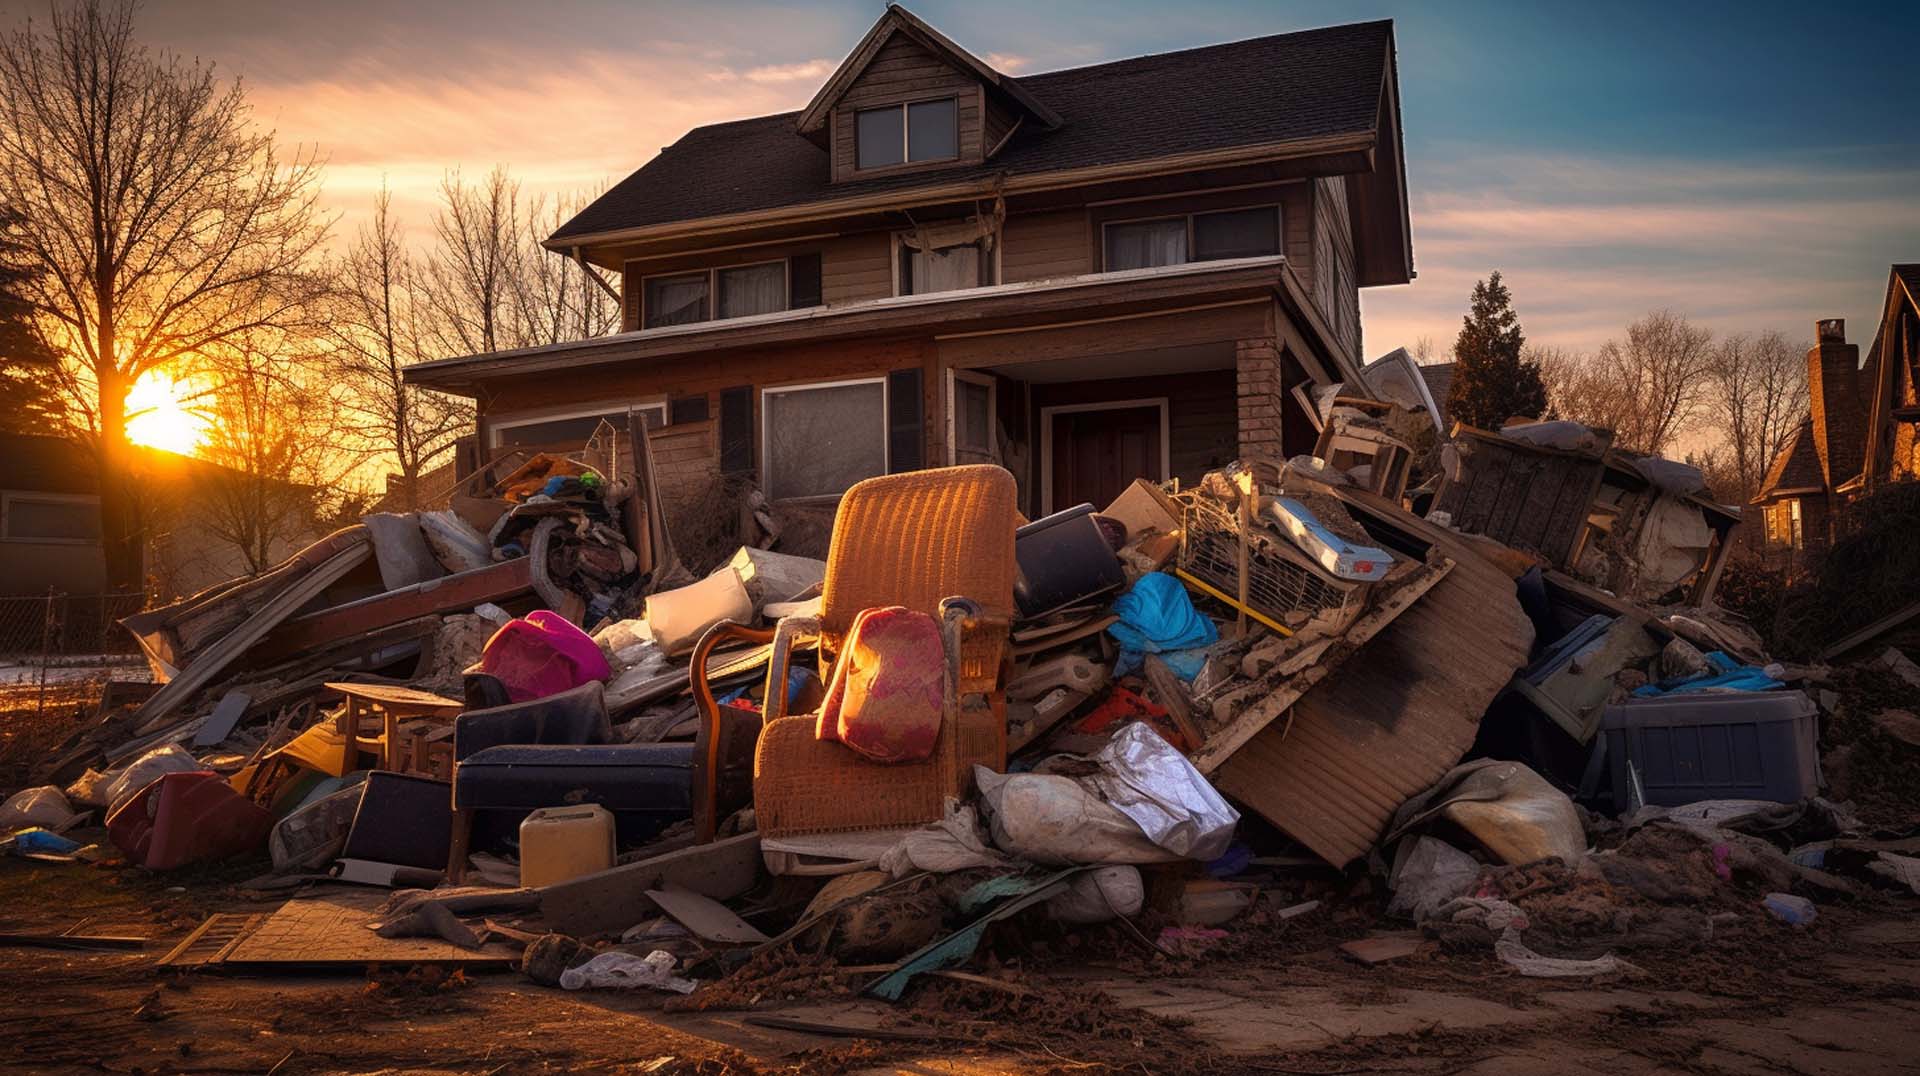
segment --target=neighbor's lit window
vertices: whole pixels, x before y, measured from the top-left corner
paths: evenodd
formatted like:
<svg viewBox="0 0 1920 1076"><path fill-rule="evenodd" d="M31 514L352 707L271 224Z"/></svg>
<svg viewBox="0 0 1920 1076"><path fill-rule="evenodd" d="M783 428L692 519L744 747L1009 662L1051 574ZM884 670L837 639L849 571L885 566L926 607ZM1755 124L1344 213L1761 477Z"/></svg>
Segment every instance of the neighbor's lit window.
<svg viewBox="0 0 1920 1076"><path fill-rule="evenodd" d="M855 115L856 164L861 170L909 163L955 159L959 156L956 99L948 98L857 111Z"/></svg>
<svg viewBox="0 0 1920 1076"><path fill-rule="evenodd" d="M762 390L763 451L763 478L769 498L776 499L837 495L860 480L888 472L885 380L873 379Z"/></svg>

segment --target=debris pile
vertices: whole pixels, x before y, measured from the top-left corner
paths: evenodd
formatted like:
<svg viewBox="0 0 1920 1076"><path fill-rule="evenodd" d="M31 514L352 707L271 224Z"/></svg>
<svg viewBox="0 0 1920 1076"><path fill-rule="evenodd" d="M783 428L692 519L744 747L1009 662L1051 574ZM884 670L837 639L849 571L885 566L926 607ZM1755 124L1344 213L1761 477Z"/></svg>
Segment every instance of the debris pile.
<svg viewBox="0 0 1920 1076"><path fill-rule="evenodd" d="M111 854L60 838L98 811L117 854L150 871L251 853L272 858L261 891L317 887L271 916L278 938L352 917L370 929L342 961L513 964L547 987L654 991L692 1008L747 1007L774 995L903 997L936 982L1018 993L1020 986L963 968L996 965L1026 938L1104 936L1165 962L1216 959L1236 930L1297 930L1366 894L1421 932L1348 940L1348 955L1372 964L1436 943L1536 977L1634 976L1648 954L1687 951L1732 928L1812 923L1826 902L1920 887L1920 837L1869 830L1823 792L1820 715L1839 706L1834 669L1776 662L1752 628L1712 604L1735 512L1710 502L1690 468L1618 452L1606 432L1559 422L1455 433L1435 454L1425 418L1397 404L1333 397L1316 457L1241 460L1186 486L1137 481L1106 506L1081 505L1022 524L1011 474L977 465L868 479L842 497L825 562L749 546L698 580L674 558L644 456L599 437L577 456L536 456L446 511L368 517L267 572L129 619L160 685L112 687L99 718L0 810L17 853L59 860ZM269 961L218 915L162 961L170 967ZM393 890L378 910L328 903L341 881ZM1912 749L1920 721L1891 708L1871 726ZM1893 649L1875 675L1902 676L1913 664Z"/></svg>

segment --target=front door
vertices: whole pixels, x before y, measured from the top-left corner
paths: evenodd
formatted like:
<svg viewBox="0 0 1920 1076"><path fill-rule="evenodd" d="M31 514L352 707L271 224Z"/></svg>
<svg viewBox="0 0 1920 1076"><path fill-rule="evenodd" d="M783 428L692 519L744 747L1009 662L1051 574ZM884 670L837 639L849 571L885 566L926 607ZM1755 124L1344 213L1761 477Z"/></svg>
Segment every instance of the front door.
<svg viewBox="0 0 1920 1076"><path fill-rule="evenodd" d="M1162 480L1161 405L1145 404L1095 410L1060 411L1051 415L1051 512L1088 502L1102 509L1137 478Z"/></svg>

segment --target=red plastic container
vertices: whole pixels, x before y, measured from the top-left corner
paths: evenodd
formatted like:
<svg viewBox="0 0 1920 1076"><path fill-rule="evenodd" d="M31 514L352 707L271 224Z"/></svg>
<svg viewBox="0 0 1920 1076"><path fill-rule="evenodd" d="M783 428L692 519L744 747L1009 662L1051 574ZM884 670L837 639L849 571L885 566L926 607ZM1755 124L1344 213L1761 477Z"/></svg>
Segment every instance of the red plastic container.
<svg viewBox="0 0 1920 1076"><path fill-rule="evenodd" d="M110 840L135 863L152 870L166 870L202 861L226 858L259 846L266 840L274 821L273 814L234 791L220 775L205 771L167 773L122 804L106 821Z"/></svg>

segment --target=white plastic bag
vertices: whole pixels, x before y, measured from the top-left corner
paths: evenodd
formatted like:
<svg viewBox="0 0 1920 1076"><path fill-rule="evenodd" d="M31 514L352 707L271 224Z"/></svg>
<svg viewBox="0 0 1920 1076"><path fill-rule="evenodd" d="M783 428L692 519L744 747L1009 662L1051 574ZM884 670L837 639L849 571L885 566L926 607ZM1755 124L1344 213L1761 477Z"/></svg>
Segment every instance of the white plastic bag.
<svg viewBox="0 0 1920 1076"><path fill-rule="evenodd" d="M1044 774L1002 774L976 764L974 777L989 816L991 837L996 847L1013 856L1044 865L1110 864L1167 862L1181 857L1154 844L1131 819L1069 777Z"/></svg>
<svg viewBox="0 0 1920 1076"><path fill-rule="evenodd" d="M1389 915L1404 916L1419 922L1429 918L1438 908L1464 893L1478 877L1482 867L1470 855L1437 838L1421 836L1411 842L1405 855L1399 858L1391 879L1393 895L1387 909Z"/></svg>
<svg viewBox="0 0 1920 1076"><path fill-rule="evenodd" d="M0 808L0 833L7 833L18 829L37 826L56 832L66 829L83 816L85 812L75 812L59 788L49 785L25 789L8 798Z"/></svg>
<svg viewBox="0 0 1920 1076"><path fill-rule="evenodd" d="M169 744L140 755L135 761L116 771L109 771L105 788L101 793L101 801L91 805L107 807L109 815L113 808L168 773L197 771L204 768L191 754L177 744Z"/></svg>
<svg viewBox="0 0 1920 1076"><path fill-rule="evenodd" d="M663 950L656 950L643 958L627 952L611 951L602 953L582 965L561 971L559 984L566 990L651 988L686 994L696 989L697 983L671 974L677 962L673 955Z"/></svg>
<svg viewBox="0 0 1920 1076"><path fill-rule="evenodd" d="M1144 884L1139 870L1130 864L1103 867L1076 875L1069 883L1067 890L1048 900L1045 906L1049 917L1057 922L1072 924L1093 924L1138 914L1144 905Z"/></svg>
<svg viewBox="0 0 1920 1076"><path fill-rule="evenodd" d="M1093 758L1103 769L1087 779L1109 804L1132 820L1154 843L1178 856L1206 862L1225 854L1240 816L1186 758L1143 721L1124 725Z"/></svg>

